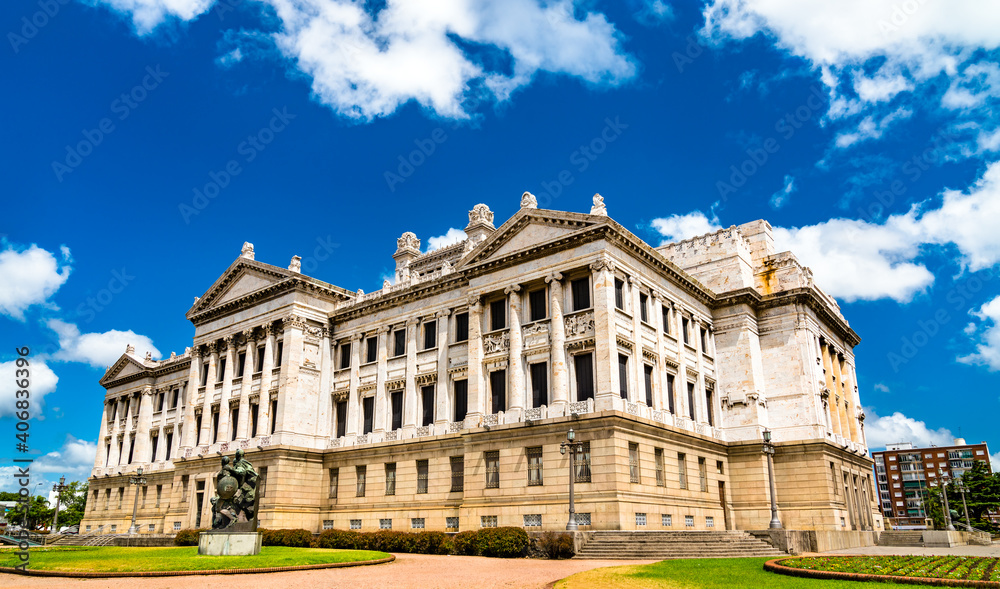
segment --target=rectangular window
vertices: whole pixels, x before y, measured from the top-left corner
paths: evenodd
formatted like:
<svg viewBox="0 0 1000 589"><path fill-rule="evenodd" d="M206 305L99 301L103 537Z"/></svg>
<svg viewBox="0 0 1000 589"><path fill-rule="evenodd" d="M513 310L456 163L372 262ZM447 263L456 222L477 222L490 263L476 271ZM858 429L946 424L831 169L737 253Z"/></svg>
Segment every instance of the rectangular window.
<svg viewBox="0 0 1000 589"><path fill-rule="evenodd" d="M428 426L434 423L434 418L435 390L435 385L426 385L421 387L422 415L422 426Z"/></svg>
<svg viewBox="0 0 1000 589"><path fill-rule="evenodd" d="M459 527L459 517L446 517L446 528L452 530L457 530Z"/></svg>
<svg viewBox="0 0 1000 589"><path fill-rule="evenodd" d="M490 303L490 319L491 331L506 328L506 299L501 299Z"/></svg>
<svg viewBox="0 0 1000 589"><path fill-rule="evenodd" d="M481 527L486 528L494 528L498 526L497 515L488 515L486 516L481 516Z"/></svg>
<svg viewBox="0 0 1000 589"><path fill-rule="evenodd" d="M624 302L624 282L616 277L614 283L614 288L615 304L616 308L624 311L625 307Z"/></svg>
<svg viewBox="0 0 1000 589"><path fill-rule="evenodd" d="M619 353L618 358L618 367L620 390L620 395L622 399L628 399L628 356Z"/></svg>
<svg viewBox="0 0 1000 589"><path fill-rule="evenodd" d="M250 428L250 437L252 438L257 436L259 416L258 412L259 406L257 403L250 403L249 406L249 416L251 421ZM168 452L169 454L169 447Z"/></svg>
<svg viewBox="0 0 1000 589"><path fill-rule="evenodd" d="M640 320L645 323L649 322L647 309L648 303L648 295L644 293L640 293L639 298L640 310Z"/></svg>
<svg viewBox="0 0 1000 589"><path fill-rule="evenodd" d="M456 341L459 342L467 341L469 338L469 314L466 312L456 314Z"/></svg>
<svg viewBox="0 0 1000 589"><path fill-rule="evenodd" d="M712 390L706 388L705 396L706 398L706 403L707 421L710 426L714 426L713 396Z"/></svg>
<svg viewBox="0 0 1000 589"><path fill-rule="evenodd" d="M164 404L165 398L165 393L158 393L156 396L156 412L162 412Z"/></svg>
<svg viewBox="0 0 1000 589"><path fill-rule="evenodd" d="M207 383L209 364L205 362L202 367L201 378L200 386L204 387Z"/></svg>
<svg viewBox="0 0 1000 589"><path fill-rule="evenodd" d="M679 485L681 489L687 489L687 480L686 459L686 455L683 453L678 453L677 457L678 459Z"/></svg>
<svg viewBox="0 0 1000 589"><path fill-rule="evenodd" d="M416 494L428 494L429 460L416 460L417 480Z"/></svg>
<svg viewBox="0 0 1000 589"><path fill-rule="evenodd" d="M166 435L166 441L165 460L171 460L171 454L173 442L173 433L169 431Z"/></svg>
<svg viewBox="0 0 1000 589"><path fill-rule="evenodd" d="M351 345L350 341L345 343L341 344L340 351L340 368L343 369L349 368L351 364Z"/></svg>
<svg viewBox="0 0 1000 589"><path fill-rule="evenodd" d="M654 451L655 474L656 478L656 486L665 487L664 466L664 460L663 449L657 447Z"/></svg>
<svg viewBox="0 0 1000 589"><path fill-rule="evenodd" d="M219 360L217 372L216 376L217 378L217 383L223 382L225 374L226 366L226 358L222 356Z"/></svg>
<svg viewBox="0 0 1000 589"><path fill-rule="evenodd" d="M402 429L403 413L403 391L395 391L390 394L391 414L391 431Z"/></svg>
<svg viewBox="0 0 1000 589"><path fill-rule="evenodd" d="M238 425L239 411L238 407L231 409L230 424L230 428L231 432L230 441L236 440L238 429Z"/></svg>
<svg viewBox="0 0 1000 589"><path fill-rule="evenodd" d="M712 516L706 516L706 528L710 528L714 527L714 517Z"/></svg>
<svg viewBox="0 0 1000 589"><path fill-rule="evenodd" d="M653 367L649 365L644 365L644 378L645 400L648 407L653 407Z"/></svg>
<svg viewBox="0 0 1000 589"><path fill-rule="evenodd" d="M647 520L647 513L635 513L635 522L636 526L646 526Z"/></svg>
<svg viewBox="0 0 1000 589"><path fill-rule="evenodd" d="M437 321L428 321L423 323L424 344L423 349L432 349L436 347L436 339Z"/></svg>
<svg viewBox="0 0 1000 589"><path fill-rule="evenodd" d="M406 352L406 332L405 327L396 329L393 333L394 349L394 356L403 356Z"/></svg>
<svg viewBox="0 0 1000 589"><path fill-rule="evenodd" d="M323 520L322 530L327 530L334 529L334 521L332 520Z"/></svg>
<svg viewBox="0 0 1000 589"><path fill-rule="evenodd" d="M246 361L246 351L238 353L237 362L237 377L242 377L244 374L245 365Z"/></svg>
<svg viewBox="0 0 1000 589"><path fill-rule="evenodd" d="M667 374L667 389L668 409L671 414L676 414L675 407L675 396L674 385L675 377L671 374Z"/></svg>
<svg viewBox="0 0 1000 589"><path fill-rule="evenodd" d="M450 456L451 476L451 492L462 492L464 489L464 456Z"/></svg>
<svg viewBox="0 0 1000 589"><path fill-rule="evenodd" d="M170 408L177 408L179 402L180 388L172 390L172 399L171 403Z"/></svg>
<svg viewBox="0 0 1000 589"><path fill-rule="evenodd" d="M454 382L455 412L454 421L457 422L462 421L466 418L468 405L468 380L458 380Z"/></svg>
<svg viewBox="0 0 1000 589"><path fill-rule="evenodd" d="M547 315L546 302L546 292L545 288L529 292L530 321L534 322L545 319Z"/></svg>
<svg viewBox="0 0 1000 589"><path fill-rule="evenodd" d="M594 398L593 356L590 352L586 354L579 354L574 356L574 364L577 396L576 401L582 401Z"/></svg>
<svg viewBox="0 0 1000 589"><path fill-rule="evenodd" d="M396 463L385 463L385 496L391 496L395 495L396 487Z"/></svg>
<svg viewBox="0 0 1000 589"><path fill-rule="evenodd" d="M701 342L701 349L703 353L708 353L708 331L703 328L700 330Z"/></svg>
<svg viewBox="0 0 1000 589"><path fill-rule="evenodd" d="M524 514L523 517L523 527L541 527L541 514Z"/></svg>
<svg viewBox="0 0 1000 589"><path fill-rule="evenodd" d="M338 495L339 485L339 468L329 468L329 498L336 499Z"/></svg>
<svg viewBox="0 0 1000 589"><path fill-rule="evenodd" d="M159 437L157 436L151 436L151 445L150 462L156 461L156 454Z"/></svg>
<svg viewBox="0 0 1000 589"><path fill-rule="evenodd" d="M488 451L484 453L485 457L485 484L486 488L499 488L500 484L499 469L499 451Z"/></svg>
<svg viewBox="0 0 1000 589"><path fill-rule="evenodd" d="M706 459L700 456L698 459L699 476L700 488L701 492L708 492L707 468Z"/></svg>
<svg viewBox="0 0 1000 589"><path fill-rule="evenodd" d="M506 409L506 385L507 383L506 370L497 370L490 373L491 409L491 413L495 414Z"/></svg>
<svg viewBox="0 0 1000 589"><path fill-rule="evenodd" d="M411 518L411 529L425 529L425 518Z"/></svg>
<svg viewBox="0 0 1000 589"><path fill-rule="evenodd" d="M348 416L347 415L348 410L347 407L347 400L343 401L338 401L336 404L336 420L337 418L336 433L337 437L344 437L346 434L346 428Z"/></svg>
<svg viewBox="0 0 1000 589"><path fill-rule="evenodd" d="M257 346L257 352L255 357L256 361L255 368L255 373L260 373L263 369L264 356L265 346Z"/></svg>
<svg viewBox="0 0 1000 589"><path fill-rule="evenodd" d="M663 332L669 334L670 332L670 308L664 304L661 308L662 322L662 328Z"/></svg>
<svg viewBox="0 0 1000 589"><path fill-rule="evenodd" d="M542 447L531 447L526 449L526 455L528 466L528 486L539 486L543 484L542 473Z"/></svg>
<svg viewBox="0 0 1000 589"><path fill-rule="evenodd" d="M688 402L689 416L691 420L696 420L695 401L695 384L690 382L687 383L688 391Z"/></svg>
<svg viewBox="0 0 1000 589"><path fill-rule="evenodd" d="M218 441L219 425L219 410L214 410L212 413L212 443L216 443ZM131 462L131 450L130 452L129 457L129 462Z"/></svg>
<svg viewBox="0 0 1000 589"><path fill-rule="evenodd" d="M374 416L374 397L366 397L362 400L363 410L363 434L367 434L373 432Z"/></svg>
<svg viewBox="0 0 1000 589"><path fill-rule="evenodd" d="M582 442L582 452L578 452L575 461L575 483L591 483L591 456L590 441Z"/></svg>
<svg viewBox="0 0 1000 589"><path fill-rule="evenodd" d="M722 461L716 461L716 465L717 471L718 474L723 475L724 473L724 462Z"/></svg>
<svg viewBox="0 0 1000 589"><path fill-rule="evenodd" d="M356 497L365 497L366 485L366 465L360 465L356 467Z"/></svg>
<svg viewBox="0 0 1000 589"><path fill-rule="evenodd" d="M276 348L276 356L274 360L274 365L280 367L283 363L283 342L278 340Z"/></svg>
<svg viewBox="0 0 1000 589"><path fill-rule="evenodd" d="M270 433L274 434L276 430L276 425L277 421L276 417L277 409L277 400L273 400L270 404L270 418L269 416L270 423Z"/></svg>
<svg viewBox="0 0 1000 589"><path fill-rule="evenodd" d="M355 530L360 530L362 526L362 520L360 519L351 519L350 522L350 529Z"/></svg>
<svg viewBox="0 0 1000 589"><path fill-rule="evenodd" d="M578 526L588 526L592 525L592 514L588 512L589 513L576 513L576 519Z"/></svg>
<svg viewBox="0 0 1000 589"><path fill-rule="evenodd" d="M661 514L661 525L664 527L672 527L672 514Z"/></svg>
<svg viewBox="0 0 1000 589"><path fill-rule="evenodd" d="M640 483L639 460L639 452L637 443L629 443L629 463L630 483Z"/></svg>
<svg viewBox="0 0 1000 589"><path fill-rule="evenodd" d="M532 407L538 408L544 405L548 405L548 366L546 362L530 364L530 371L532 391Z"/></svg>
<svg viewBox="0 0 1000 589"><path fill-rule="evenodd" d="M371 363L377 361L378 344L378 340L377 336L366 338L366 363Z"/></svg>
<svg viewBox="0 0 1000 589"><path fill-rule="evenodd" d="M685 526L688 527L693 527L694 525L694 516L692 515L686 515L685 518Z"/></svg>
<svg viewBox="0 0 1000 589"><path fill-rule="evenodd" d="M682 316L682 332L683 342L686 344L690 344L690 333L689 325L690 327L690 322L688 318Z"/></svg>
<svg viewBox="0 0 1000 589"><path fill-rule="evenodd" d="M571 291L572 295L573 311L579 311L591 307L589 278L585 277L571 281Z"/></svg>
<svg viewBox="0 0 1000 589"><path fill-rule="evenodd" d="M379 518L379 525L380 529L391 530L392 528L392 519L386 518Z"/></svg>

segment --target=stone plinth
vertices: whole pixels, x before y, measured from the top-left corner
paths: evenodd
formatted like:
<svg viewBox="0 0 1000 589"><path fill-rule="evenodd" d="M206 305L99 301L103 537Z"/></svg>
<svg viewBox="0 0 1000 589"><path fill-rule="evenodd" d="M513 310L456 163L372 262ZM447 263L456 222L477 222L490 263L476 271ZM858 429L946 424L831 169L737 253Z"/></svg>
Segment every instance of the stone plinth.
<svg viewBox="0 0 1000 589"><path fill-rule="evenodd" d="M244 556L260 554L262 542L262 534L258 532L237 532L220 531L216 532L203 532L199 534L199 545L198 554L212 556Z"/></svg>

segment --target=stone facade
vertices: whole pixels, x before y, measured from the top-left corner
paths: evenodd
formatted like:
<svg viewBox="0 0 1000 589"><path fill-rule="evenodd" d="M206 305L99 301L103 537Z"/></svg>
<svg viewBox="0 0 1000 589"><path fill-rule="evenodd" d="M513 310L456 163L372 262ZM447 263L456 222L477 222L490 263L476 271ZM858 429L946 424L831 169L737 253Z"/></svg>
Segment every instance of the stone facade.
<svg viewBox="0 0 1000 589"><path fill-rule="evenodd" d="M567 521L569 464L558 448L570 427L587 446L574 476L581 529L763 529L770 519L762 430L773 431L779 514L786 528L833 531L882 529L855 378L853 347L860 341L837 307L789 252L775 252L770 226L762 220L654 248L612 220L600 195L590 214L542 210L527 192L518 213L496 228L492 211L481 203L470 211L465 241L423 254L416 234L406 232L397 240L395 281L372 293L352 292L304 275L297 255L286 269L258 262L251 243L186 314L196 328L192 347L163 361L138 358L131 347L100 381L107 390L83 531L127 530L134 495L126 476L142 465L149 483L140 496L139 529L157 533L208 525L218 456L243 448L261 474L261 527L462 530L494 525L561 530Z"/></svg>

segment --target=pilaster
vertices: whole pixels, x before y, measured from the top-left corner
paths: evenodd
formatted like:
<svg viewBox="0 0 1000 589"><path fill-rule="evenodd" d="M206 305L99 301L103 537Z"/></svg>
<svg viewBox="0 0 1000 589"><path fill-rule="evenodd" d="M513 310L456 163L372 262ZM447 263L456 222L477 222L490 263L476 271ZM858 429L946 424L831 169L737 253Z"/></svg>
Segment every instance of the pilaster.
<svg viewBox="0 0 1000 589"><path fill-rule="evenodd" d="M354 334L350 339L351 364L350 370L348 406L348 419L346 429L346 435L355 436L361 433L363 416L361 412L361 403L359 390L360 382L360 350L362 339L362 334Z"/></svg>
<svg viewBox="0 0 1000 589"><path fill-rule="evenodd" d="M412 318L406 321L406 367L404 397L403 427L404 437L411 437L417 425L417 401L418 393L415 379L417 368L416 358L417 348L417 335L419 328L418 319Z"/></svg>
<svg viewBox="0 0 1000 589"><path fill-rule="evenodd" d="M262 365L258 407L258 435L269 435L273 429L272 424L274 417L272 413L271 394L271 385L273 378L274 353L276 337L276 328L273 324L269 323L262 326L264 332L265 342Z"/></svg>
<svg viewBox="0 0 1000 589"><path fill-rule="evenodd" d="M151 462L150 449L150 430L152 418L152 400L153 390L151 386L145 386L140 393L140 404L135 431L136 441L133 451L133 462Z"/></svg>
<svg viewBox="0 0 1000 589"><path fill-rule="evenodd" d="M254 364L253 353L256 347L254 339L254 330L250 329L242 332L243 339L246 343L246 350L241 382L236 432L235 439L247 439L250 428L250 409L249 396L252 385L252 376Z"/></svg>
<svg viewBox="0 0 1000 589"><path fill-rule="evenodd" d="M233 375L236 358L236 340L235 335L231 335L223 337L223 344L225 347L225 356L226 360L223 372L223 378L221 390L219 423L217 437L217 441L222 442L230 441L233 438L231 428L234 424L231 423L231 413L229 401L231 396Z"/></svg>
<svg viewBox="0 0 1000 589"><path fill-rule="evenodd" d="M568 368L566 362L565 335L565 329L563 313L563 299L562 276L559 272L554 272L544 279L549 284L550 308L550 324L549 328L551 372L552 376L552 393L550 401L557 415L561 413L568 403L569 398L568 375Z"/></svg>
<svg viewBox="0 0 1000 589"><path fill-rule="evenodd" d="M444 310L437 313L437 382L435 388L436 399L435 416L435 423L443 424L449 421L452 414L449 391L448 358L449 343L448 339L450 310Z"/></svg>
<svg viewBox="0 0 1000 589"><path fill-rule="evenodd" d="M598 411L612 409L619 405L620 391L617 364L617 345L615 320L614 275L614 263L610 256L603 254L589 266L593 272L593 284L594 296L596 384L595 406Z"/></svg>
<svg viewBox="0 0 1000 589"><path fill-rule="evenodd" d="M508 295L509 315L509 360L508 379L510 390L505 418L508 422L516 422L520 420L524 407L525 385L525 375L523 365L523 340L521 330L521 298L519 285L512 285L503 291Z"/></svg>
<svg viewBox="0 0 1000 589"><path fill-rule="evenodd" d="M482 318L483 304L479 295L469 295L469 329L468 352L468 406L467 423L473 423L477 424L484 414L485 394L484 378L482 361L483 357L482 336Z"/></svg>
<svg viewBox="0 0 1000 589"><path fill-rule="evenodd" d="M388 345L389 326L382 326L377 329L377 355L375 401L374 427L373 431L381 433L386 431L391 424L387 421L389 412L385 385L387 377Z"/></svg>

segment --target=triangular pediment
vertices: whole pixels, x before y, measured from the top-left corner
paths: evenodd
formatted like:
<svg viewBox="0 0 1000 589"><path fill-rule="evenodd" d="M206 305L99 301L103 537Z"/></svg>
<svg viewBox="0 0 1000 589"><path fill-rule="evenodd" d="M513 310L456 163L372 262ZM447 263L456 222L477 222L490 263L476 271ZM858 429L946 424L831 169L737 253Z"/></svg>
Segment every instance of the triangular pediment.
<svg viewBox="0 0 1000 589"><path fill-rule="evenodd" d="M606 218L574 213L532 209L522 209L469 253L461 263L463 267L506 257L519 252L558 242L567 236L579 233L602 223Z"/></svg>
<svg viewBox="0 0 1000 589"><path fill-rule="evenodd" d="M110 367L100 381L101 384L129 376L137 373L144 372L147 368L143 364L126 353L122 355L116 363Z"/></svg>
<svg viewBox="0 0 1000 589"><path fill-rule="evenodd" d="M195 303L188 313L188 317L243 297L249 294L265 289L283 281L291 275L290 271L244 258L238 258Z"/></svg>

